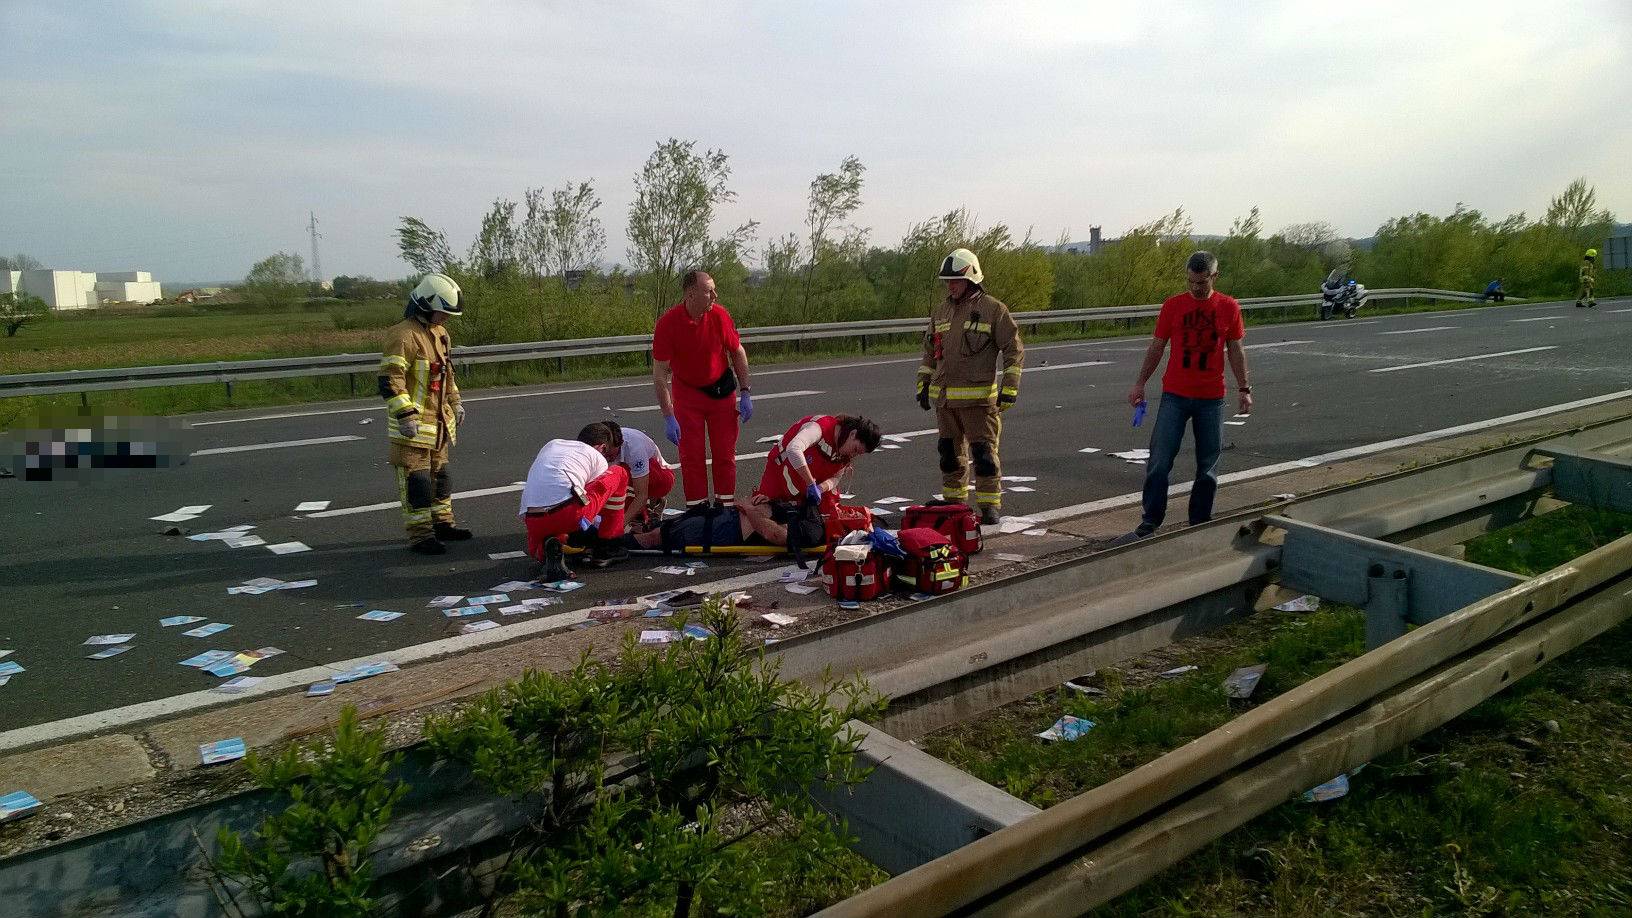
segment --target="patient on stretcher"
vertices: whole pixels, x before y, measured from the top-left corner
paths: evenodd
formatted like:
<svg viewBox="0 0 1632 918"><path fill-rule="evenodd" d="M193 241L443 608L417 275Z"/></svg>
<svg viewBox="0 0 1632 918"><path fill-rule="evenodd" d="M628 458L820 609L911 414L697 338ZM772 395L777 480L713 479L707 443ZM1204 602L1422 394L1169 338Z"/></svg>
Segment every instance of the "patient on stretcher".
<svg viewBox="0 0 1632 918"><path fill-rule="evenodd" d="M633 532L624 536L623 543L626 548L664 550L670 552L683 552L688 548L712 549L745 546L764 546L785 547L789 546L789 528L794 526L796 536L802 536L801 546L820 545L823 535L820 517L795 505L778 503L762 504L740 501L733 507L720 508L711 515L692 513L667 521L659 527L642 532Z"/></svg>

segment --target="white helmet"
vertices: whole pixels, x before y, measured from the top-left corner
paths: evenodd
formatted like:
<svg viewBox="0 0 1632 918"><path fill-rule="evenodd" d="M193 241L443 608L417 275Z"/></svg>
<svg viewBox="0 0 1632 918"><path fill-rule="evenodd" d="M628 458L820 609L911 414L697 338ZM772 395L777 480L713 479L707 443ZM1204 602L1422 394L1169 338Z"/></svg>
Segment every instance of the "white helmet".
<svg viewBox="0 0 1632 918"><path fill-rule="evenodd" d="M440 311L454 316L462 312L460 288L456 282L443 273L431 273L424 276L409 296L409 306L426 313Z"/></svg>
<svg viewBox="0 0 1632 918"><path fill-rule="evenodd" d="M942 262L937 279L946 280L963 279L975 284L980 284L984 278L977 258L974 253L965 248L959 248L950 253Z"/></svg>

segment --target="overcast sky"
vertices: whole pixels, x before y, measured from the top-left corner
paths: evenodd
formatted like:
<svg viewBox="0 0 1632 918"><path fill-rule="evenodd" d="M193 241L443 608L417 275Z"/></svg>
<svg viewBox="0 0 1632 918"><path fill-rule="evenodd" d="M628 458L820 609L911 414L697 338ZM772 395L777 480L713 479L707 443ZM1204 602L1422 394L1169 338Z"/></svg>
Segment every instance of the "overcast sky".
<svg viewBox="0 0 1632 918"><path fill-rule="evenodd" d="M1049 241L1103 224L1109 236L1182 205L1200 232L1221 232L1256 203L1270 230L1298 221L1328 220L1346 235L1367 236L1387 217L1422 210L1445 214L1460 200L1491 214L1536 213L1574 177L1585 176L1622 220L1632 214L1632 122L1625 101L1632 86L1632 3L1602 2L1131 3L1065 2L918 3L368 2L0 2L0 251L32 253L54 268L153 270L161 280L231 279L274 250L307 253L306 212L318 213L324 274L406 275L392 236L399 215L419 215L464 249L492 199L588 178L601 190L610 261L623 261L631 179L657 142L672 135L729 153L738 197L719 222L761 221L761 240L801 228L808 182L852 152L868 167L860 224L891 245L911 223L959 207Z"/></svg>

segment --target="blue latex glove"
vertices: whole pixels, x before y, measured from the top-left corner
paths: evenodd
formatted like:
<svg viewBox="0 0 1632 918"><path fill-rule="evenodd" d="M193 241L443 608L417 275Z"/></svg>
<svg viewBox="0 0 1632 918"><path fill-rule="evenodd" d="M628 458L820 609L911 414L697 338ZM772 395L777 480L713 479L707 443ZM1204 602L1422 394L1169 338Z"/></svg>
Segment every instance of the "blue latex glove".
<svg viewBox="0 0 1632 918"><path fill-rule="evenodd" d="M747 390L739 391L739 414L741 422L746 423L751 419L753 412L753 408L750 394Z"/></svg>
<svg viewBox="0 0 1632 918"><path fill-rule="evenodd" d="M812 483L805 488L805 497L808 502L813 505L819 505L822 500L822 491L819 483Z"/></svg>
<svg viewBox="0 0 1632 918"><path fill-rule="evenodd" d="M677 419L671 415L665 415L665 434L667 439L674 445L678 445L680 438L680 428Z"/></svg>
<svg viewBox="0 0 1632 918"><path fill-rule="evenodd" d="M1140 401L1135 408L1132 421L1132 427L1140 427L1146 413L1148 403L1144 401Z"/></svg>
<svg viewBox="0 0 1632 918"><path fill-rule="evenodd" d="M873 550L885 555L897 558L906 558L905 552L901 547L897 538L881 526L875 526L869 537Z"/></svg>
<svg viewBox="0 0 1632 918"><path fill-rule="evenodd" d="M593 528L598 527L603 519L599 514L591 519L579 518L579 529L586 532Z"/></svg>

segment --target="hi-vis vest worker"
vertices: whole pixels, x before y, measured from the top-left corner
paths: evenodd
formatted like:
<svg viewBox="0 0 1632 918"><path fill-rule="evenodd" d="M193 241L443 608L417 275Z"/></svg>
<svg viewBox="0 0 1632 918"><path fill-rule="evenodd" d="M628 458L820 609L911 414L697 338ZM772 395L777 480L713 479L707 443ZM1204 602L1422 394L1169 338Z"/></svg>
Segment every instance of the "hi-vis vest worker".
<svg viewBox="0 0 1632 918"><path fill-rule="evenodd" d="M444 326L450 316L462 313L460 287L443 273L427 274L411 292L403 320L388 329L380 363L379 389L386 406L391 465L396 469L399 496L410 549L421 554L445 554L444 542L469 540L472 533L454 525L447 454L464 414L449 355L452 343Z"/></svg>
<svg viewBox="0 0 1632 918"><path fill-rule="evenodd" d="M968 496L968 468L971 452L975 478L975 495L983 523L996 524L1001 506L1001 469L998 454L1001 428L1000 413L1015 405L1023 364L1023 346L1018 328L1005 304L986 294L981 286L983 276L976 255L961 247L945 257L937 277L948 284L948 298L933 308L917 378L917 399L922 409L935 408L939 436L938 447L945 499L963 502Z"/></svg>
<svg viewBox="0 0 1632 918"><path fill-rule="evenodd" d="M1596 248L1588 248L1585 253L1578 271L1578 293L1576 307L1596 307L1594 270L1597 253Z"/></svg>

